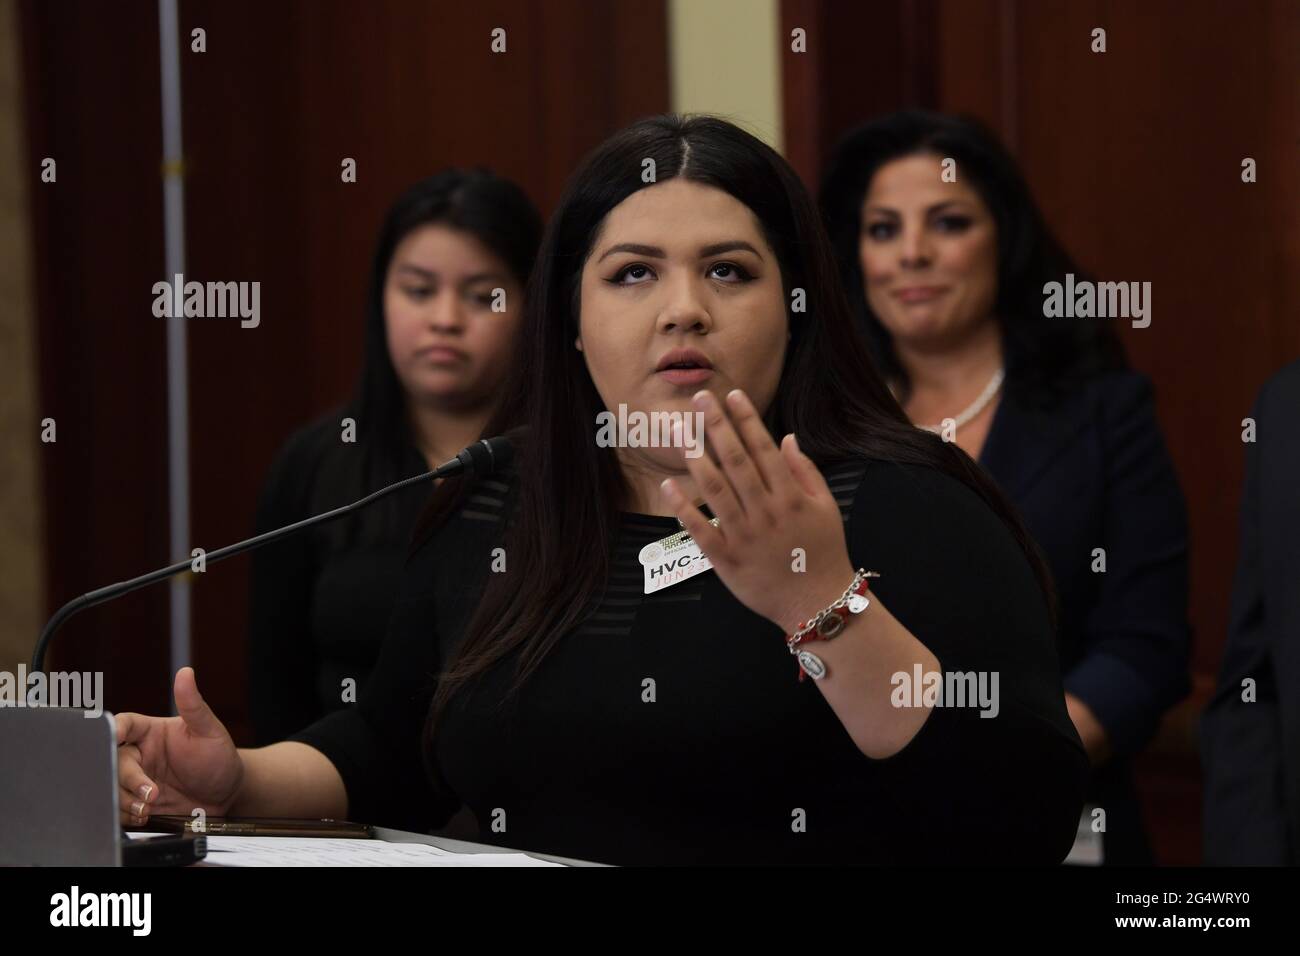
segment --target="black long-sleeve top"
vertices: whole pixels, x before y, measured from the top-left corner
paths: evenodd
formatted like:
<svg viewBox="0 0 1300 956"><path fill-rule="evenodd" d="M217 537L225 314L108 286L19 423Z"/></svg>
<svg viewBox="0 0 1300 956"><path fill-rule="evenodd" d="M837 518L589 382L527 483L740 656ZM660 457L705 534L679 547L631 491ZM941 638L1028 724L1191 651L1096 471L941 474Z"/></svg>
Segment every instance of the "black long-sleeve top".
<svg viewBox="0 0 1300 956"><path fill-rule="evenodd" d="M600 605L580 627L564 637L511 703L499 708L516 659L509 656L451 704L437 730L425 775L422 732L437 672L454 651L488 573L529 574L527 567L489 570L518 477L492 481L411 555L379 662L357 705L328 716L292 738L321 750L342 774L352 819L418 830L440 826L463 802L475 812L485 843L613 863L901 863L1060 862L1074 841L1087 773L1087 759L1065 710L1061 678L1046 607L1029 565L1004 525L967 487L928 468L859 460L823 470L841 506L852 563L881 573L872 590L949 671L998 672L998 714L988 719L975 708L935 708L915 737L897 754L879 761L861 754L813 681L799 682L779 628L741 605L711 571L650 595L642 595L641 546L678 530L674 518L625 514L611 549L614 566ZM862 639L852 624L837 640Z"/></svg>
<svg viewBox="0 0 1300 956"><path fill-rule="evenodd" d="M250 613L247 651L251 716L257 745L278 741L344 705L351 688L363 687L380 652L409 545L411 528L431 490L421 482L338 521L318 526L257 550L252 554ZM344 408L295 432L276 455L259 499L255 527L259 534L356 501L382 486L428 470L426 460L412 444L398 449L393 462L380 462L369 445L343 441Z"/></svg>

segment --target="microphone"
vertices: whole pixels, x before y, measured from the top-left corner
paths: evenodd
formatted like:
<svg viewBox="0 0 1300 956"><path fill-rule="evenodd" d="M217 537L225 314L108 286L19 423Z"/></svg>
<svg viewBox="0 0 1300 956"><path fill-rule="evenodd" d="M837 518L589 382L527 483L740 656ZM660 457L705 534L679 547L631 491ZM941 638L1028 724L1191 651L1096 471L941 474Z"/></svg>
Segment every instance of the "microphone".
<svg viewBox="0 0 1300 956"><path fill-rule="evenodd" d="M418 483L435 479L463 475L469 478L484 477L502 469L513 459L516 441L524 429L517 427L504 435L478 441L465 448L452 459L426 473L408 478L387 486L355 502L236 543L206 554L205 563L212 563L281 539L317 525L332 521L359 510L392 493ZM51 617L42 632L33 653L30 673L43 673L46 650L53 635L69 617L76 613L191 569L192 559L182 561L137 577L86 593L66 603Z"/></svg>

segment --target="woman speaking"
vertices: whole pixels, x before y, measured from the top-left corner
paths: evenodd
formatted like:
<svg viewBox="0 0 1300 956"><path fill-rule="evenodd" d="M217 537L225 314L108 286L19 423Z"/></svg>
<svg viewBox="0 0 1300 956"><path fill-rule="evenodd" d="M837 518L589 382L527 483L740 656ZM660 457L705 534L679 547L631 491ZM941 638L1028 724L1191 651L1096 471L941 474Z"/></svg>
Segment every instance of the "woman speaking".
<svg viewBox="0 0 1300 956"><path fill-rule="evenodd" d="M527 426L503 495L450 480L435 490L408 560L380 660L356 704L271 747L238 750L184 668L176 677L177 718L118 715L123 821L138 824L157 813L348 818L414 829L436 828L463 804L473 810L486 843L613 863L1058 863L1074 841L1088 761L1065 711L1044 564L998 491L963 452L911 426L872 367L856 331L815 206L786 162L754 137L717 118L661 116L634 124L595 149L572 179L546 231L526 300L516 378L486 431ZM620 411L704 422L705 454L679 431L668 444L602 440L601 420Z"/></svg>

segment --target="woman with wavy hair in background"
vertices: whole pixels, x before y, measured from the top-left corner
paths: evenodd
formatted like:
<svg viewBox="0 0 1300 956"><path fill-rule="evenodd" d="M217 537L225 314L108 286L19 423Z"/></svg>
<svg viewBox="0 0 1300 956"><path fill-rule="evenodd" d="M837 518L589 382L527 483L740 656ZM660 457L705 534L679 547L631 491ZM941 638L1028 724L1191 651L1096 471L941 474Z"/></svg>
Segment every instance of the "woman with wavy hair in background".
<svg viewBox="0 0 1300 956"><path fill-rule="evenodd" d="M1157 421L1150 382L1128 367L1112 319L1045 317L1045 284L1085 278L1047 229L1015 164L991 133L972 120L923 112L901 112L873 121L843 138L824 176L820 201L845 283L876 363L913 423L942 433L981 464L1015 504L1050 563L1059 599L1059 642L1068 710L1095 768L1088 800L1103 810L1102 845L1107 864L1152 863L1128 762L1154 735L1161 714L1189 693L1188 536L1185 503Z"/></svg>

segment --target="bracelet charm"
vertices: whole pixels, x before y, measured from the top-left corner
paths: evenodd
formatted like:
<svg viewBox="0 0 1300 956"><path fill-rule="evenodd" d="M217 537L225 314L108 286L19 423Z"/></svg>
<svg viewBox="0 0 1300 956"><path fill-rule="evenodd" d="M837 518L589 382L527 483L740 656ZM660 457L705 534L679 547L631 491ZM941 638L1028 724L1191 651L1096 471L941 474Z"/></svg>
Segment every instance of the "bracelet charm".
<svg viewBox="0 0 1300 956"><path fill-rule="evenodd" d="M840 597L828 607L803 624L785 639L790 654L795 656L799 664L798 678L801 682L807 675L816 680L824 679L828 671L824 662L816 655L801 646L805 641L820 640L829 640L837 636L846 626L849 615L863 613L871 603L867 595L870 577L880 577L878 573L858 569L852 582Z"/></svg>

